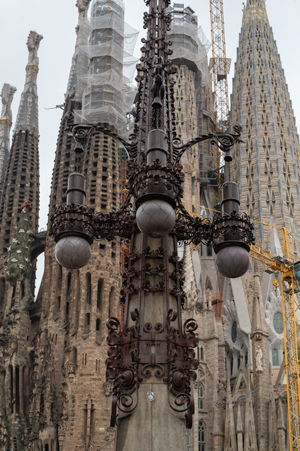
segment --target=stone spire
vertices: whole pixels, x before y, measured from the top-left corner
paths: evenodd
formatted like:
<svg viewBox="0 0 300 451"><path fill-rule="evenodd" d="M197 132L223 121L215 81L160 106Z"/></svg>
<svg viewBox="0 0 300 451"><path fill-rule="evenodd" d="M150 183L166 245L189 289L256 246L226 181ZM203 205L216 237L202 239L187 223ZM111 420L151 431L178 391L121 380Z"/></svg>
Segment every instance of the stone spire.
<svg viewBox="0 0 300 451"><path fill-rule="evenodd" d="M36 80L38 71L38 64L37 51L42 37L35 32L30 32L27 42L29 53L29 58L26 70L26 80L20 103L17 122L13 136L13 140L3 180L3 186L0 205L0 255L4 256L0 263L0 277L1 287L5 286L1 294L2 305L0 305L0 312L5 316L15 295L8 283L4 282L6 274L6 268L8 256L8 250L13 243L15 233L22 215L22 209L26 202L29 208L28 217L28 230L31 230L30 235L37 233L38 229L39 207L39 163L38 140L38 112ZM34 278L35 264L33 264L31 273L29 277L31 295L34 289ZM26 259L31 258L27 254Z"/></svg>
<svg viewBox="0 0 300 451"><path fill-rule="evenodd" d="M37 80L37 76L39 69L39 59L37 55L40 42L44 37L31 30L27 42L27 47L29 52L28 61L26 68L26 75L25 86L21 96L20 104L16 121L15 132L22 130L27 130L34 133L37 137L39 132L38 127L38 109Z"/></svg>
<svg viewBox="0 0 300 451"><path fill-rule="evenodd" d="M10 132L12 124L12 116L11 105L16 88L6 83L5 83L2 90L0 97L2 98L2 109L0 121L0 187L2 182L4 175L5 168L7 163L9 152L10 141L9 140Z"/></svg>
<svg viewBox="0 0 300 451"><path fill-rule="evenodd" d="M75 95L78 81L77 80L77 76L82 72L87 69L88 65L88 57L80 49L80 45L85 45L86 41L81 29L81 20L87 17L88 12L91 0L78 0L75 5L78 9L79 19L79 23L76 28L76 37L75 50L72 59L72 63L67 87L67 91L66 96L70 96L72 99Z"/></svg>
<svg viewBox="0 0 300 451"><path fill-rule="evenodd" d="M243 125L243 143L235 151L232 170L236 182L243 187L241 201L241 210L247 212L254 221L273 223L277 226L289 228L294 234L300 230L300 212L297 206L300 200L299 173L300 151L298 138L292 106L280 58L274 37L268 19L265 2L261 0L248 0L244 12L236 63L231 106L231 113L232 123L239 122ZM258 225L256 233L257 245L264 247L268 244L262 225Z"/></svg>

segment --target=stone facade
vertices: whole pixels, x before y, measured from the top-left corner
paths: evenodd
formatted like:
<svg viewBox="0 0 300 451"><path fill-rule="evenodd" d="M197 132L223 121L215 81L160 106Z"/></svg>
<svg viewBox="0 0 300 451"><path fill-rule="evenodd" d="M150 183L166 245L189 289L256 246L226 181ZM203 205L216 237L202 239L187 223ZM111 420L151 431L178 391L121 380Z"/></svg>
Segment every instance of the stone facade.
<svg viewBox="0 0 300 451"><path fill-rule="evenodd" d="M5 278L8 253L25 200L31 200L31 227L36 237L38 212L38 135L36 85L29 90L29 81L36 84L38 43L32 35L28 42L30 56L24 94L22 98L11 152L5 175L6 188L2 195L0 209L0 341L3 354L0 363L0 450L61 451L87 450L108 451L127 449L156 451L161 448L158 442L142 445L139 438L140 428L146 425L143 435L153 437L151 428L160 426L160 410L148 401L143 401L152 382L141 383L139 407L132 417L121 416L118 428L110 428L112 383L106 380L107 337L106 318L113 316L120 318L119 294L122 286L121 244L117 241L93 243L90 263L80 270L63 270L54 258L54 240L47 235L45 246L45 270L42 284L35 304L33 298L34 265L30 276L11 286ZM280 312L280 300L274 275L259 277L252 267L244 279L224 280L217 274L212 248L201 246L198 250L188 246L179 247L179 256L183 261L185 304L182 312L183 320L194 316L198 323L199 346L196 351L199 364L196 381L192 383L195 404L194 425L192 430L186 432L182 417L176 418L176 434L182 433L188 451L224 451L273 450L284 451L288 448L286 387L284 383L283 341L274 324L274 315ZM242 212L247 209L255 220L261 220L261 213L276 222L284 211L284 222L277 223L296 229L298 218L293 206L298 196L298 184L289 174L298 170L298 142L282 71L267 19L263 0L249 0L245 8L233 95L232 121L243 122L247 162L241 146L232 165L243 194ZM50 215L56 205L65 203L68 175L80 168L87 179L86 204L97 212L116 211L120 206L122 194L120 149L118 143L111 138L96 133L90 140L81 162L76 162L72 138L67 133L62 119L58 137L50 196ZM202 133L211 133L215 129L211 86L205 79L205 65L200 67L186 56L175 54L173 61L177 66L175 100L177 129L183 142ZM215 209L219 203L217 168L217 160L210 143L189 150L182 160L185 174L184 191L185 207L193 213L211 218L210 208ZM78 65L88 71L89 60L80 49L84 41L79 27L63 115L83 108L77 84ZM272 204L272 190L280 174L284 175L281 199ZM267 56L265 65L258 69L258 60L251 57L253 39L258 52ZM86 17L90 1L80 0L77 4L80 19ZM260 243L265 245L270 238L272 252L277 249L274 236L260 234ZM158 399L166 399L165 384L158 384L154 391ZM197 27L197 17L189 10L189 28ZM276 89L272 95L273 109L266 84L272 81ZM159 436L172 450L177 446L160 432ZM183 7L176 20L186 20L188 9ZM264 197L268 190L262 186L271 179L271 198ZM258 160L252 156L260 148L266 158ZM282 138L271 135L277 126L284 132ZM279 351L277 365L270 366L275 350ZM91 7L95 12L99 1L94 0ZM182 39L173 31L173 39ZM256 82L261 87L253 91ZM222 298L222 290L225 307L224 316ZM242 109L238 100L243 99Z"/></svg>

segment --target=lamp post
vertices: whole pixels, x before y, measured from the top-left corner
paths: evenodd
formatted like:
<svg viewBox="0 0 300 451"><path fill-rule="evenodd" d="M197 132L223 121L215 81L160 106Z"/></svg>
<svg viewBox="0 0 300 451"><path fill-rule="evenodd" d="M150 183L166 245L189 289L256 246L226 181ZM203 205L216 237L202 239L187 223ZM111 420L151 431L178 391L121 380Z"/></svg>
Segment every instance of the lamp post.
<svg viewBox="0 0 300 451"><path fill-rule="evenodd" d="M165 12L170 0L146 0L150 12L144 14L144 27L148 30L138 71L137 81L139 86L136 121L133 134L128 142L119 137L116 133L100 124L73 124L73 117L70 113L65 120L76 141L75 149L80 167L81 154L90 135L100 132L118 139L127 151L129 158L128 168L127 197L119 212L107 214L94 213L84 205L85 193L85 178L80 172L69 175L67 205L59 207L51 218L51 229L56 241L56 256L59 263L68 268L79 268L86 264L89 256L89 246L94 239L130 239L130 251L127 261L126 274L121 293L121 303L125 304L123 331L117 318L109 318L106 323L109 330L108 339L107 377L114 380L111 426L115 426L118 412L129 414L139 411L132 420L135 428L141 427L142 410L139 394L143 397L148 392L148 400L159 398L152 410L153 420L167 414L166 405L176 412L173 425L176 430L176 420L182 422L180 415L185 414L186 423L180 433L186 428L191 428L194 405L190 384L196 377L197 361L193 350L197 345L196 331L198 323L192 318L182 324L181 308L184 302L182 266L177 254L177 242L213 244L217 254L217 264L222 274L231 277L238 277L247 271L249 263L248 251L253 239L253 228L248 217L240 214L236 183L226 182L223 189L222 211L211 222L207 219L191 217L182 204L183 191L182 184L184 177L180 160L186 150L199 142L210 139L225 154L226 162L231 160L230 150L240 139L241 127L236 126L233 134L219 133L200 136L182 145L176 137L173 78L176 69L169 60L170 51L167 35L171 20L170 15ZM134 445L126 443L122 449L135 449ZM166 431L155 432L165 440ZM166 449L161 446L148 449Z"/></svg>

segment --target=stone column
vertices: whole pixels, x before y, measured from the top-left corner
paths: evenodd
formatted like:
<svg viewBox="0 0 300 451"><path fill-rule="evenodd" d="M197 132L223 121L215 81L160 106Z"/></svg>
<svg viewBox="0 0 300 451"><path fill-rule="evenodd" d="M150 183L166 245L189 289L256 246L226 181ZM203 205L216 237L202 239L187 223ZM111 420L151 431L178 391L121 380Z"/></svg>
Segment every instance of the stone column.
<svg viewBox="0 0 300 451"><path fill-rule="evenodd" d="M264 308L262 302L262 297L260 285L260 279L258 273L254 277L253 305L252 312L252 332L251 336L254 368L253 381L254 388L255 410L256 425L258 445L260 451L268 451L268 435L269 423L268 425L270 392L269 388L271 383L269 369L269 362L268 337L267 327L265 319Z"/></svg>

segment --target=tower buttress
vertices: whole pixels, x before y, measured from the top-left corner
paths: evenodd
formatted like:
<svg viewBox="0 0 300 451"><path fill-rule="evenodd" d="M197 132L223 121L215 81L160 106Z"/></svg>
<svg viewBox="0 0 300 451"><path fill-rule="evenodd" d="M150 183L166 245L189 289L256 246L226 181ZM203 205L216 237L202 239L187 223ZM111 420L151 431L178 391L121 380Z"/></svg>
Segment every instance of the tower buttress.
<svg viewBox="0 0 300 451"><path fill-rule="evenodd" d="M226 403L226 407L225 428L225 432L224 451L237 451L236 433L235 426L232 397L231 395L230 376L228 371L227 376L227 384Z"/></svg>
<svg viewBox="0 0 300 451"><path fill-rule="evenodd" d="M252 345L252 353L254 362L253 375L254 394L255 404L255 411L256 427L260 451L268 451L268 434L269 424L268 420L269 412L270 390L271 379L269 369L269 360L268 337L267 326L265 318L260 283L260 278L257 273L254 277L254 285L252 311L252 331L251 335Z"/></svg>

